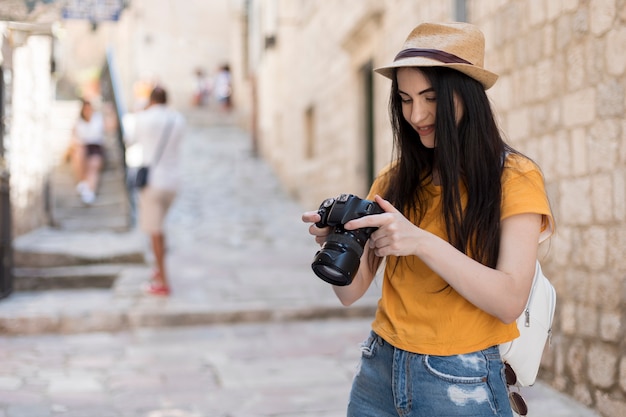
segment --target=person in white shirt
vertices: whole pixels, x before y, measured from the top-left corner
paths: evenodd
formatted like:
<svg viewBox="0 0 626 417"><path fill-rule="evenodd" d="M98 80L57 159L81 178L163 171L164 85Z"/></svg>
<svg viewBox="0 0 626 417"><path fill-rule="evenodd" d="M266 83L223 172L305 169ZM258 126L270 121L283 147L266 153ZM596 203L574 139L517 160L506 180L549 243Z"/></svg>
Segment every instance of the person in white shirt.
<svg viewBox="0 0 626 417"><path fill-rule="evenodd" d="M94 203L100 179L100 174L104 164L104 126L103 117L101 113L94 110L93 105L88 100L82 100L80 115L76 123L72 132L72 154L71 159L77 181L77 190L84 204L90 205Z"/></svg>
<svg viewBox="0 0 626 417"><path fill-rule="evenodd" d="M177 111L167 106L167 94L164 88L157 86L151 92L148 105L146 109L134 115L133 127L125 132L126 145L139 144L142 150L142 166L149 166L149 172L147 186L139 190L138 201L138 217L140 229L150 236L152 248L155 259L155 269L150 282L146 289L149 294L166 296L170 294L170 289L165 262L166 243L165 245L164 226L165 218L176 196L180 181L179 162L180 149L186 126L186 122L183 116Z"/></svg>
<svg viewBox="0 0 626 417"><path fill-rule="evenodd" d="M213 89L215 96L222 109L228 111L232 109L232 79L229 65L224 63L220 68L215 76L214 84Z"/></svg>

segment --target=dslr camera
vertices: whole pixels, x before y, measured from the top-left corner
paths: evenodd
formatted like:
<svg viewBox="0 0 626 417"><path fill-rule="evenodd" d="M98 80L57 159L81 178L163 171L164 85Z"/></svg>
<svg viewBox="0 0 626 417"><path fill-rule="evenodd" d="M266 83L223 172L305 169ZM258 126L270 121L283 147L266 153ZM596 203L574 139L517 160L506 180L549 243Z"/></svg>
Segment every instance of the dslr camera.
<svg viewBox="0 0 626 417"><path fill-rule="evenodd" d="M324 200L318 210L321 220L316 223L316 227L332 227L333 229L320 249L316 254L311 266L317 276L328 283L339 286L345 286L350 284L358 270L365 243L377 228L373 227L350 230L345 230L344 225L351 220L374 214L379 214L384 212L376 202L365 200L351 194L342 194L337 197Z"/></svg>

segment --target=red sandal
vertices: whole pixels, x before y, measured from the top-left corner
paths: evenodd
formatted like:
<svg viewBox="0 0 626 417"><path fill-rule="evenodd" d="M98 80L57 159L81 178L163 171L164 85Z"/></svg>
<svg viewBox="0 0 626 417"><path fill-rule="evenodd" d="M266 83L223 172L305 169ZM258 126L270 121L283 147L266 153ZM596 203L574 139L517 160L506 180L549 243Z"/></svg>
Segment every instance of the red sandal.
<svg viewBox="0 0 626 417"><path fill-rule="evenodd" d="M170 290L168 286L161 284L150 282L145 289L145 291L147 294L159 296L167 296L170 294Z"/></svg>

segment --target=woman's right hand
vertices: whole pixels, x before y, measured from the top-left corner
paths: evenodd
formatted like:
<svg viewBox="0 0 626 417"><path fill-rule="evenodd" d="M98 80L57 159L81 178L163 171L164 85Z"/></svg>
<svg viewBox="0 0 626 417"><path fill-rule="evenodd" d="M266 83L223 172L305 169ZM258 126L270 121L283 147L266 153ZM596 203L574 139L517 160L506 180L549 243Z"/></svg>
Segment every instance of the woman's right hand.
<svg viewBox="0 0 626 417"><path fill-rule="evenodd" d="M306 223L312 223L309 227L309 233L315 237L315 241L321 246L325 241L330 232L330 227L319 228L314 224L322 219L321 218L317 211L311 211L303 213L302 217L302 221Z"/></svg>

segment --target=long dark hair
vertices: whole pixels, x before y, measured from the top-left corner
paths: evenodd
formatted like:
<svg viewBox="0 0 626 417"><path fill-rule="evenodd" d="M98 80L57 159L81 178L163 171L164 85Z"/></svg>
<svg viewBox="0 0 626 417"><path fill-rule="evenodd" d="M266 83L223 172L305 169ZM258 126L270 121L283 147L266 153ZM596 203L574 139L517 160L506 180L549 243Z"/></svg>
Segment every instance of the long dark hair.
<svg viewBox="0 0 626 417"><path fill-rule="evenodd" d="M502 198L501 177L505 152L514 152L503 140L495 120L489 100L482 85L477 81L455 70L440 67L415 69L422 72L429 81L436 94L435 149L430 149L423 146L417 133L403 117L397 81L394 77L391 90L389 108L394 140L394 164L387 174L385 197L407 217L419 225L429 205L430 196L424 187L432 181L433 170L437 171L440 179L442 204L441 209L449 242L460 251L488 266L495 267L499 250L501 202ZM463 115L460 121L456 122L454 98L456 94L463 109ZM467 202L462 201L462 188L467 190Z"/></svg>
<svg viewBox="0 0 626 417"><path fill-rule="evenodd" d="M85 99L81 99L80 102L81 100L80 118L85 121L89 121L87 118L85 113L87 108L92 108L92 106L91 102Z"/></svg>

